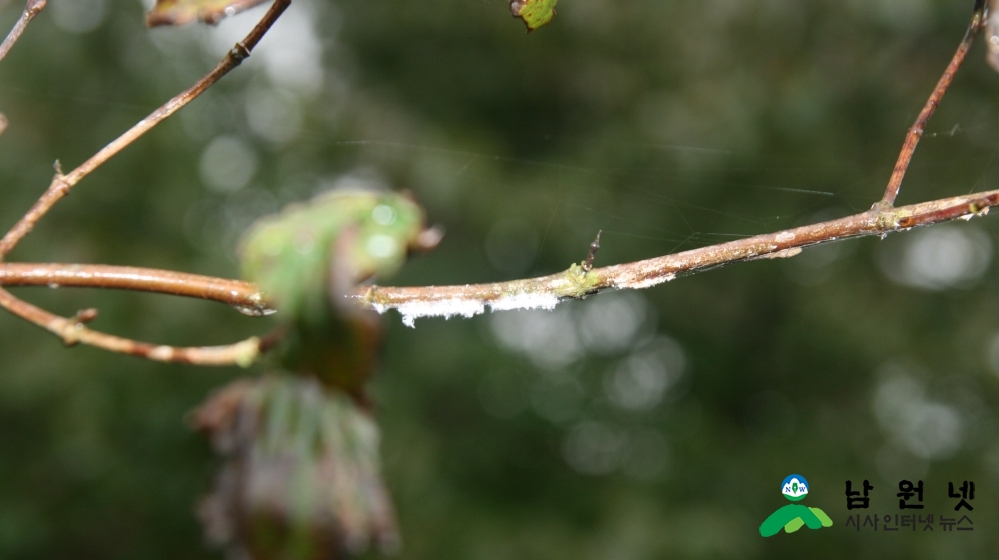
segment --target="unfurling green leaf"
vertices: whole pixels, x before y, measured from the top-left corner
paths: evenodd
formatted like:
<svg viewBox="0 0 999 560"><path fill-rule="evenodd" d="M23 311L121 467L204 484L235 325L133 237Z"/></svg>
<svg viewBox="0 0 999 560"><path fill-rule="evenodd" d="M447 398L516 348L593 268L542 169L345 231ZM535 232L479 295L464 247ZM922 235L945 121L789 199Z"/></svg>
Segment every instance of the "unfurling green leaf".
<svg viewBox="0 0 999 560"><path fill-rule="evenodd" d="M381 476L378 427L370 415L341 394L327 392L313 380L275 374L258 380L236 381L209 399L191 418L195 427L209 435L216 451L225 461L213 493L203 501L198 511L211 541L230 548L234 556L263 560L313 560L342 557L362 552L373 542L390 551L399 548L394 509Z"/></svg>
<svg viewBox="0 0 999 560"><path fill-rule="evenodd" d="M196 19L205 23L213 25L226 17L231 16L260 4L266 0L156 0L155 6L147 15L146 22L149 27L164 25L183 25Z"/></svg>
<svg viewBox="0 0 999 560"><path fill-rule="evenodd" d="M374 312L361 309L351 295L356 284L375 275L391 274L404 264L408 249L420 247L423 240L423 210L405 195L356 190L332 192L318 197L309 203L289 206L280 214L262 219L249 230L242 243L241 258L244 278L256 283L279 311L276 317L284 324L285 334L278 354L282 367L300 374L315 376L327 386L343 390L360 402L365 402L364 385L374 369L380 333L378 317Z"/></svg>
<svg viewBox="0 0 999 560"><path fill-rule="evenodd" d="M558 0L511 0L510 7L512 15L523 20L526 25L529 32L550 23L555 15L555 6Z"/></svg>
<svg viewBox="0 0 999 560"><path fill-rule="evenodd" d="M423 210L406 196L394 193L376 193L368 191L335 191L320 196L305 204L293 204L279 214L261 219L245 234L241 248L241 261L244 278L258 284L284 317L301 315L320 305L329 305L331 297L342 298L357 283L377 274L382 275L393 273L404 263L408 249L416 247L423 224Z"/></svg>

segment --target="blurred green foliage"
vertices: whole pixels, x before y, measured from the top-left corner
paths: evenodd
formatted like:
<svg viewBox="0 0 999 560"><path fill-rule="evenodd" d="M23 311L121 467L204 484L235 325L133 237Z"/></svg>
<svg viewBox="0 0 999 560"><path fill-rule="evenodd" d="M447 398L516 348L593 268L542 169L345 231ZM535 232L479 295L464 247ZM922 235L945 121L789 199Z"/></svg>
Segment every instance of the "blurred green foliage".
<svg viewBox="0 0 999 560"><path fill-rule="evenodd" d="M337 558L340 550L356 552L367 549L372 540L389 552L398 550L398 532L393 508L380 472L379 431L373 418L343 393L329 390L313 379L283 373L254 380L242 380L225 387L195 413L193 423L211 438L214 449L226 460L212 495L200 503L198 513L212 542L228 547L235 556L264 559L312 559Z"/></svg>
<svg viewBox="0 0 999 560"><path fill-rule="evenodd" d="M556 4L557 0L511 0L511 12L514 16L523 20L527 28L528 32L533 31L551 22L555 14L554 8Z"/></svg>
<svg viewBox="0 0 999 560"><path fill-rule="evenodd" d="M407 247L415 241L423 226L423 214L415 203L399 195L378 195L363 191L350 192L336 191L303 204L292 206L280 214L267 217L256 223L243 238L240 249L243 277L257 284L284 312L293 316L321 313L319 309L332 305L330 291L337 289L336 296L347 297L355 284L376 274L387 275L397 272L405 260ZM329 269L334 266L346 269L340 275L347 277L334 286Z"/></svg>
<svg viewBox="0 0 999 560"><path fill-rule="evenodd" d="M447 235L434 253L410 261L390 282L411 285L477 282L553 272L583 259L597 229L604 229L598 267L861 211L880 197L903 137L963 33L973 2L933 0L710 0L699 2L568 0L552 25L527 35L505 2L297 0L250 60L195 102L91 175L10 256L17 260L130 264L236 277L235 242L253 219L332 187L371 185L410 189ZM994 217L894 236L838 243L783 262L746 263L679 280L641 293L603 295L544 314L497 313L466 320L419 320L412 331L389 315L383 362L373 385L387 479L399 513L404 558L994 558L999 551L996 483L999 479L997 315L999 271L991 258L999 226ZM240 372L155 364L85 348L64 349L47 333L7 315L0 319L0 556L7 558L213 558L192 511L217 469L206 440L185 427L184 414ZM257 8L216 28L143 29L143 4L134 0L53 0L0 67L0 108L12 122L0 140L0 222L11 225L46 187L56 158L69 170L206 71L260 14ZM980 40L933 120L902 188L899 204L999 187L999 76L986 66ZM168 344L219 344L264 331L272 324L208 303L98 290L24 290L17 293L66 315L91 305L102 311L94 327ZM927 514L952 512L946 483L975 480L974 533L859 533L846 527L845 480L873 482L872 512L897 514L897 484L902 478L925 480ZM758 525L782 503L778 483L794 471L810 481L809 505L823 509L836 524L828 529L760 538ZM7 6L0 24L12 26L20 6Z"/></svg>

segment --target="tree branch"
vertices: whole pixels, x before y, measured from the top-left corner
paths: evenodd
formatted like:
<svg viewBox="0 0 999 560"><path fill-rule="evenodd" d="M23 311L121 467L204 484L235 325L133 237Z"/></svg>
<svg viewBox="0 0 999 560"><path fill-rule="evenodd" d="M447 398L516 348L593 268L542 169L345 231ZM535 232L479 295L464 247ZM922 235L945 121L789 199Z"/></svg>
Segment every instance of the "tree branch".
<svg viewBox="0 0 999 560"><path fill-rule="evenodd" d="M20 18L0 46L0 61L4 58L20 37L32 19L45 8L48 0L28 0L25 8Z"/></svg>
<svg viewBox="0 0 999 560"><path fill-rule="evenodd" d="M876 209L839 219L747 238L640 261L584 271L584 266L574 264L566 272L543 277L485 284L413 287L358 286L351 295L360 305L381 312L397 308L408 326L418 317L463 315L467 317L484 312L487 306L493 310L540 308L550 309L562 300L582 298L607 289L640 289L655 286L680 276L704 271L737 262L771 258L793 257L806 247L857 237L875 235L881 236L922 226L986 215L990 207L999 205L999 190L880 210ZM200 298L222 302L250 315L266 315L273 311L256 285L241 281L161 270L103 265L20 263L0 263L0 286L55 286L126 289ZM46 328L45 323L29 319ZM7 307L0 297L0 306Z"/></svg>
<svg viewBox="0 0 999 560"><path fill-rule="evenodd" d="M886 234L962 218L966 219L987 214L989 208L999 204L999 190L970 195L954 197L897 208L875 209L840 219L719 244L636 262L586 270L575 263L565 272L544 277L496 283L448 286L410 287L359 287L353 296L363 305L381 313L394 308L402 314L404 323L411 327L416 318L430 316L471 316L484 312L487 305L492 310L541 308L550 309L562 300L582 298L607 289L642 289L672 280L678 276L702 271L737 262L768 258L783 258L795 256L805 247L855 237Z"/></svg>
<svg viewBox="0 0 999 560"><path fill-rule="evenodd" d="M401 288L368 287L355 295L361 303L381 313L393 308L398 309L406 325L413 326L415 318L427 316L471 316L484 312L487 305L493 310L521 308L552 308L563 299L580 298L606 289L621 288L645 288L671 280L682 274L690 274L731 263L764 258L782 258L795 256L805 247L851 237L880 235L955 219L983 215L999 201L999 191L940 200L894 209L893 205L914 152L928 122L960 67L974 39L986 21L987 11L984 0L976 0L971 21L963 39L914 124L909 130L883 198L867 212L836 220L701 248L656 258L598 269L591 269L593 252L599 245L599 236L586 260L563 273L545 277L499 283L458 286Z"/></svg>
<svg viewBox="0 0 999 560"><path fill-rule="evenodd" d="M232 345L212 347L175 347L145 343L94 331L85 327L81 318L67 319L53 314L17 298L0 287L0 306L14 314L51 332L60 338L67 345L83 343L110 351L137 356L157 361L216 366L227 365L239 365L246 368L256 360L260 352L260 339L254 337Z"/></svg>
<svg viewBox="0 0 999 560"><path fill-rule="evenodd" d="M265 301L263 295L255 285L247 282L171 271L121 266L45 263L0 263L0 286L92 287L151 292L212 300L227 304L248 315L255 316L269 315L275 311Z"/></svg>
<svg viewBox="0 0 999 560"><path fill-rule="evenodd" d="M951 60L913 125L908 131L882 200L877 204L883 208L889 208L893 205L900 190L901 184L915 150L923 134L927 123L934 113L960 67L974 40L978 33L985 24L987 11L984 0L976 0L972 18L964 36Z"/></svg>
<svg viewBox="0 0 999 560"><path fill-rule="evenodd" d="M202 93L249 56L252 50L290 4L292 0L274 0L272 6L249 34L232 48L217 66L198 82L163 105L112 142L67 175L57 172L48 189L36 203L0 241L0 260L2 260L48 211L54 204L64 197L79 181L137 139Z"/></svg>

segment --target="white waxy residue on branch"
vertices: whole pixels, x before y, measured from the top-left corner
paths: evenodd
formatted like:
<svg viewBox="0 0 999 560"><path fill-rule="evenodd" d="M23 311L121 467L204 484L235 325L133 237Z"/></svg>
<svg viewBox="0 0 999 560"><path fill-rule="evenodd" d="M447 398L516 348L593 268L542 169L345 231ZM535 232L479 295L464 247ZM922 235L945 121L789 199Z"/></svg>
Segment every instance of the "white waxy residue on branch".
<svg viewBox="0 0 999 560"><path fill-rule="evenodd" d="M518 309L539 309L552 310L560 301L557 296L549 294L527 293L514 294L506 295L495 301L488 303L492 311L498 311Z"/></svg>
<svg viewBox="0 0 999 560"><path fill-rule="evenodd" d="M372 308L381 314L393 308L397 309L402 316L402 323L409 327L415 327L415 319L426 317L442 317L448 319L454 316L461 316L467 318L483 313L487 305L493 311L521 309L538 309L553 310L559 301L559 297L551 294L542 294L520 293L501 296L500 298L488 302L474 298L457 298L439 299L431 301L415 301L396 304L372 304Z"/></svg>
<svg viewBox="0 0 999 560"><path fill-rule="evenodd" d="M402 317L402 323L411 328L415 327L415 319L423 317L442 316L446 319L458 315L468 318L480 314L484 311L484 306L480 301L467 299L446 299L442 300L406 302L396 307Z"/></svg>

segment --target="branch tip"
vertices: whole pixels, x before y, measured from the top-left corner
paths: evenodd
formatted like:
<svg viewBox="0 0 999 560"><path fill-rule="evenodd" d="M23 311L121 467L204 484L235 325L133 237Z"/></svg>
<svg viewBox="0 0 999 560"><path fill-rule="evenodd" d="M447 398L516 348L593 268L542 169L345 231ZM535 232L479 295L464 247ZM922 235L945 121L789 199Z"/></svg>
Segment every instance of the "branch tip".
<svg viewBox="0 0 999 560"><path fill-rule="evenodd" d="M596 254L600 247L600 238L603 231L599 229L595 239L589 246L589 253L582 265L583 272L588 272L593 269L593 264Z"/></svg>
<svg viewBox="0 0 999 560"><path fill-rule="evenodd" d="M242 41L235 43L233 48L229 52L229 56L234 60L236 65L242 64L240 63L250 56L250 52Z"/></svg>
<svg viewBox="0 0 999 560"><path fill-rule="evenodd" d="M70 320L75 323L81 325L89 323L96 319L98 317L99 311L95 308L86 308L78 311Z"/></svg>

